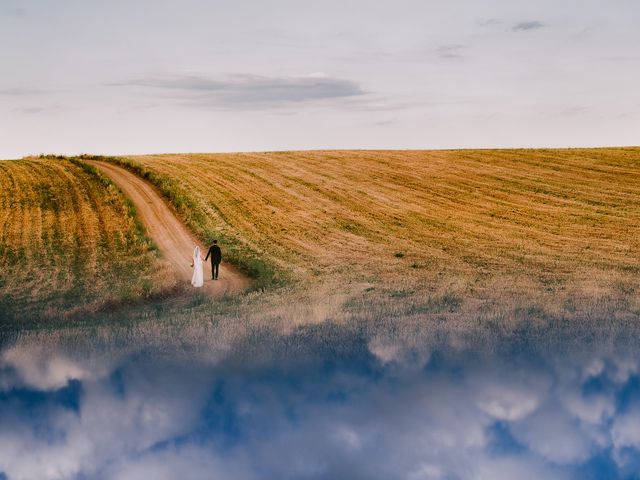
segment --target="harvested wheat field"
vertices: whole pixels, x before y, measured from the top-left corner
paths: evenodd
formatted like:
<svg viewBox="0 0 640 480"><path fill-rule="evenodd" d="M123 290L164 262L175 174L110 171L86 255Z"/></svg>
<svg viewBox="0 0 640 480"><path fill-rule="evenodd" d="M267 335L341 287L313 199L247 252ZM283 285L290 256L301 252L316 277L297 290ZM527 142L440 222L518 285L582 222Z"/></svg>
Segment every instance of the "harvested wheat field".
<svg viewBox="0 0 640 480"><path fill-rule="evenodd" d="M0 162L0 317L4 320L40 319L93 311L110 303L138 299L170 287L174 281L158 258L153 246L134 217L135 213L118 190L92 168L66 160L50 159L28 159Z"/></svg>
<svg viewBox="0 0 640 480"><path fill-rule="evenodd" d="M409 312L483 312L489 309L530 314L577 315L597 309L617 315L638 316L638 285L640 278L640 148L601 149L437 151L324 151L223 154L156 155L112 159L152 181L171 200L193 231L203 239L222 238L229 258L269 280L290 279L300 297L344 305L375 302L396 303Z"/></svg>

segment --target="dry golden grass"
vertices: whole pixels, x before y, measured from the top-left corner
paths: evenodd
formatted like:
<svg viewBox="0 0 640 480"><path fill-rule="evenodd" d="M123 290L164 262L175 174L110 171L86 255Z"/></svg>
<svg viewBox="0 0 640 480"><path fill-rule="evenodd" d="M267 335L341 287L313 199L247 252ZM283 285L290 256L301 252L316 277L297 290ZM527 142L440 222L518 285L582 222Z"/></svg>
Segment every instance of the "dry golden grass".
<svg viewBox="0 0 640 480"><path fill-rule="evenodd" d="M107 303L138 298L170 286L173 280L159 262L151 244L140 229L120 193L112 186L67 160L30 159L26 160L0 162L0 320L55 317L76 312L94 310Z"/></svg>
<svg viewBox="0 0 640 480"><path fill-rule="evenodd" d="M201 237L225 237L235 257L245 251L256 253L292 277L298 298L314 298L328 310L355 305L366 307L372 302L396 303L410 313L440 313L526 310L524 314L572 315L608 305L604 310L638 316L638 282L640 275L640 148L602 149L438 151L323 151L229 154L158 155L130 157L128 161L155 175L155 182L177 182L180 192L173 200L184 204L179 209Z"/></svg>

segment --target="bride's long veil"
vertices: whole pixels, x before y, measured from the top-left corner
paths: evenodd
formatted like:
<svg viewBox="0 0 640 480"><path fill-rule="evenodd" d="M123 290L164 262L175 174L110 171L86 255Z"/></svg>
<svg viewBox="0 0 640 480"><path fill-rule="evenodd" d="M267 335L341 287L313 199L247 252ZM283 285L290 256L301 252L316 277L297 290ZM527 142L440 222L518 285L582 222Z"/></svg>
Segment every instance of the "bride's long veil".
<svg viewBox="0 0 640 480"><path fill-rule="evenodd" d="M202 287L204 283L203 265L199 246L195 246L193 256L193 265L194 269L191 283L195 287Z"/></svg>

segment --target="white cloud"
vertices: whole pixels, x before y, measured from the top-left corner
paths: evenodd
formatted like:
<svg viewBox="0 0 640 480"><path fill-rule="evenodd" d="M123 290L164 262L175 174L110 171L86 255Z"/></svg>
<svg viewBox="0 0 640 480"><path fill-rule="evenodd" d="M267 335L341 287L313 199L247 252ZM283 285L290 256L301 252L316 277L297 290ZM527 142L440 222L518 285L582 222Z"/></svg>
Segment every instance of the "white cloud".
<svg viewBox="0 0 640 480"><path fill-rule="evenodd" d="M511 422L522 419L530 414L538 408L540 401L540 394L544 395L544 392L521 390L512 386L502 385L498 385L493 388L484 390L478 402L478 407L486 413L497 419Z"/></svg>
<svg viewBox="0 0 640 480"><path fill-rule="evenodd" d="M556 470L533 459L524 457L526 458L486 459L480 462L477 469L469 479L482 480L541 480L539 479L551 480L570 479L570 475L565 472Z"/></svg>
<svg viewBox="0 0 640 480"><path fill-rule="evenodd" d="M58 353L53 353L41 348L15 346L4 351L0 356L0 367L14 368L17 372L19 381L27 386L41 390L54 390L64 387L71 380L80 380L91 376L92 372L80 364Z"/></svg>
<svg viewBox="0 0 640 480"><path fill-rule="evenodd" d="M544 408L537 411L532 415L521 421L514 424L511 429L515 437L532 451L536 453L551 463L564 464L573 464L585 462L593 453L596 446L593 441L581 427L578 422L559 408L554 404L547 404Z"/></svg>
<svg viewBox="0 0 640 480"><path fill-rule="evenodd" d="M631 447L640 450L640 408L634 408L615 418L611 431L612 442L616 449L622 449L626 447Z"/></svg>

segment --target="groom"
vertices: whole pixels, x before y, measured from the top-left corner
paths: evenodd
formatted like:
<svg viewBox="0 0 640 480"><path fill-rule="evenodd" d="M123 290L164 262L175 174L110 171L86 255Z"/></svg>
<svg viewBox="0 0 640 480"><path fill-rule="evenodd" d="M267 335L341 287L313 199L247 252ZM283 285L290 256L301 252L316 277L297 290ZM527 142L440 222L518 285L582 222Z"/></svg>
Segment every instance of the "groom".
<svg viewBox="0 0 640 480"><path fill-rule="evenodd" d="M211 260L212 280L218 279L219 265L221 262L222 256L220 247L217 244L217 240L214 240L213 243L209 249L205 259L205 262L211 255Z"/></svg>

